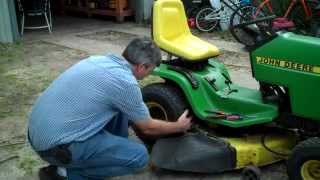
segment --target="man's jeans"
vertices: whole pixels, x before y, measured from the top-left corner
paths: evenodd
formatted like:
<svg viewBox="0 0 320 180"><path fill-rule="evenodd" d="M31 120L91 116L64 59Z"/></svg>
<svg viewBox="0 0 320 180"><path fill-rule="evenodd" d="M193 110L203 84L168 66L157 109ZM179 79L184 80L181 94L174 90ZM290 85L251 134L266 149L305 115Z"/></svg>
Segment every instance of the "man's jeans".
<svg viewBox="0 0 320 180"><path fill-rule="evenodd" d="M48 156L46 157L42 156L43 159L53 165L61 166L67 168L68 180L101 180L107 177L118 176L132 173L142 168L147 164L148 160L148 153L144 145L124 137L114 135L105 130L103 130L83 142L75 142L71 143L68 147L72 155L72 161L68 165L64 165L60 163L53 157Z"/></svg>

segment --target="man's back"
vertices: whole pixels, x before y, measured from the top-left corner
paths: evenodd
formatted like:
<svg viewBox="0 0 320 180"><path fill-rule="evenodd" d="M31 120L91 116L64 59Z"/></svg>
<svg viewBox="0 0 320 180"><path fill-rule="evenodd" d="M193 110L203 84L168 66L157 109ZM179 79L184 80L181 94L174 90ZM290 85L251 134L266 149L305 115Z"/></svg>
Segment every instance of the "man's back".
<svg viewBox="0 0 320 180"><path fill-rule="evenodd" d="M137 93L138 84L131 71L130 66L126 61L112 55L106 56L94 56L84 60L73 66L58 77L45 91L37 100L33 108L29 121L29 136L35 149L38 150L44 150L60 144L65 144L74 141L82 141L95 134L99 131L113 118L117 115L119 111L115 110L118 101L122 91L127 91L127 89L133 88L133 93Z"/></svg>

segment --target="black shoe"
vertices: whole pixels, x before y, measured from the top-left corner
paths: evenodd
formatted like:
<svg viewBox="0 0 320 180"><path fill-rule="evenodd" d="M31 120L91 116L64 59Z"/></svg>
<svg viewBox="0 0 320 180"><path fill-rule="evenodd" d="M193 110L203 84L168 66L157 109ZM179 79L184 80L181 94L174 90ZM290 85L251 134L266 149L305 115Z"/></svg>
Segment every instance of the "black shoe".
<svg viewBox="0 0 320 180"><path fill-rule="evenodd" d="M58 173L57 175L57 166L49 165L49 166L41 168L39 171L39 179L42 180L65 180L68 178L59 175Z"/></svg>

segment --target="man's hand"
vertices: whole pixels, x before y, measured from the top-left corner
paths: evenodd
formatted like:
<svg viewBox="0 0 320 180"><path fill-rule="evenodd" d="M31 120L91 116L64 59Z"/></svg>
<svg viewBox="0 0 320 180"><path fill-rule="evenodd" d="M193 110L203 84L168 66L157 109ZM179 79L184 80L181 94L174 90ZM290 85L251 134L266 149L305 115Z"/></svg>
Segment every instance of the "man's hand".
<svg viewBox="0 0 320 180"><path fill-rule="evenodd" d="M190 116L188 117L189 110L185 110L178 119L177 122L181 127L181 132L185 132L189 129L190 129L192 122L191 124L192 117Z"/></svg>
<svg viewBox="0 0 320 180"><path fill-rule="evenodd" d="M134 130L138 133L139 133L150 136L165 135L183 132L186 132L191 126L191 121L192 117L188 117L188 110L185 110L179 118L174 122L169 122L167 121L150 118L149 120L145 121L138 121L134 124L133 125Z"/></svg>

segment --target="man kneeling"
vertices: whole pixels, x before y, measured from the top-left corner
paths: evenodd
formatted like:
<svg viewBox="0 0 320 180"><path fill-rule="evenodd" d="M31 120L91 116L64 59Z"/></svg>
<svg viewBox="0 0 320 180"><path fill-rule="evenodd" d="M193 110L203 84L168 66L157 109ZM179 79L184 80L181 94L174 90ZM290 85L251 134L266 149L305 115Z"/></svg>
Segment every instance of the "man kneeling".
<svg viewBox="0 0 320 180"><path fill-rule="evenodd" d="M41 169L39 173L41 179L63 179L63 176L67 176L68 180L100 179L132 173L144 167L148 161L148 153L145 146L128 138L128 128L131 123L134 129L145 135L162 135L187 131L190 127L191 117L187 117L187 110L180 116L176 122L169 122L153 119L143 101L141 92L137 80L143 79L159 64L161 59L160 50L150 39L142 38L131 41L124 51L122 57L111 54L104 56L92 56L77 63L60 75L42 94L36 101L31 112L28 125L28 135L30 143L39 156L51 165ZM62 173L65 168L67 173L57 174L57 166Z"/></svg>

